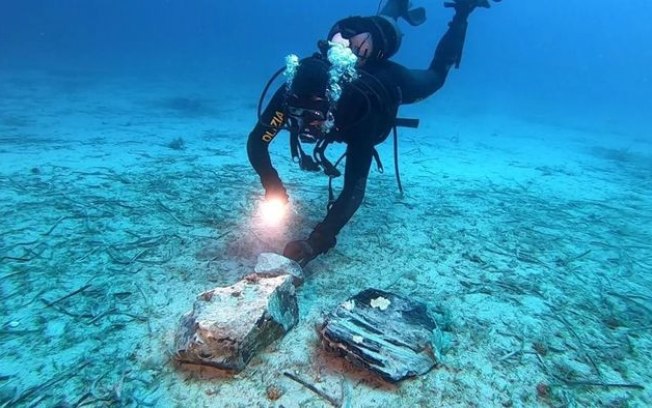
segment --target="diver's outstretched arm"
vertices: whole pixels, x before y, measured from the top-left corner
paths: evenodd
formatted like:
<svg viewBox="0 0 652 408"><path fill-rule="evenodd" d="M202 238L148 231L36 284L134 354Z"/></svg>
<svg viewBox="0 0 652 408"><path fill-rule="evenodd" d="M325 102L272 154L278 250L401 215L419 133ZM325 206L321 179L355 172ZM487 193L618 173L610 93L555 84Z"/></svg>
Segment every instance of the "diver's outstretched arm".
<svg viewBox="0 0 652 408"><path fill-rule="evenodd" d="M275 197L285 201L288 199L286 191L278 174L271 162L269 151L269 145L286 122L285 113L283 107L283 103L286 91L283 85L275 93L261 116L259 121L249 135L247 145L247 151L249 160L252 166L259 176L262 184L266 192L266 198Z"/></svg>

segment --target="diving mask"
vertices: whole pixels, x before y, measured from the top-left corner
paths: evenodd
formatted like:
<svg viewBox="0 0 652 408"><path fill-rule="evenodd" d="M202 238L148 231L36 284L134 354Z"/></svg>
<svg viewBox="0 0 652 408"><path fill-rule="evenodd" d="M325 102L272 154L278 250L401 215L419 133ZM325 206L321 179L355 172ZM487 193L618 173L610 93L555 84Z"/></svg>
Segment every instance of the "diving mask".
<svg viewBox="0 0 652 408"><path fill-rule="evenodd" d="M288 106L288 116L292 127L298 129L300 140L305 143L315 143L324 137L325 132L324 126L330 114L317 109L301 108L302 107Z"/></svg>

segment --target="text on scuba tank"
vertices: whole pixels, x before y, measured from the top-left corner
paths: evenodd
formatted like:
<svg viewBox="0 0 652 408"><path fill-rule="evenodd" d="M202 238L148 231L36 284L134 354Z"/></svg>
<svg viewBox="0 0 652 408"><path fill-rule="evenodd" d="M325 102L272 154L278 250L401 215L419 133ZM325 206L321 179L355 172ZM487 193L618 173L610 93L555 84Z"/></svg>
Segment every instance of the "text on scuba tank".
<svg viewBox="0 0 652 408"><path fill-rule="evenodd" d="M284 119L284 113L281 111L276 111L274 115L270 121L270 125L272 128L267 130L263 135L262 138L263 141L268 143L271 142L278 132L279 128L282 126Z"/></svg>

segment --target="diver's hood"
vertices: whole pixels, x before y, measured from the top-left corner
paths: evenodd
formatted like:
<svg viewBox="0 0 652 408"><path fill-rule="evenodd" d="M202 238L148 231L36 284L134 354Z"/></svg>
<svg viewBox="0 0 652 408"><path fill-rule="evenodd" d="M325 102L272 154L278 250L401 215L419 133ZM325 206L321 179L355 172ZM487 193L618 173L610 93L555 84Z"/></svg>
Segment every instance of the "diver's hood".
<svg viewBox="0 0 652 408"><path fill-rule="evenodd" d="M296 74L293 78L289 93L294 96L296 102L305 102L315 97L326 98L327 89L329 84L329 76L328 71L330 67L329 63L324 59L317 56L302 59L298 66Z"/></svg>
<svg viewBox="0 0 652 408"><path fill-rule="evenodd" d="M358 34L368 32L371 34L373 45L372 55L367 58L371 60L382 60L387 59L394 55L400 48L402 38L402 34L394 20L383 15L377 15L367 17L355 16L346 18L337 22L331 29L328 36L329 42L333 38L335 34L340 33L344 38L348 39Z"/></svg>

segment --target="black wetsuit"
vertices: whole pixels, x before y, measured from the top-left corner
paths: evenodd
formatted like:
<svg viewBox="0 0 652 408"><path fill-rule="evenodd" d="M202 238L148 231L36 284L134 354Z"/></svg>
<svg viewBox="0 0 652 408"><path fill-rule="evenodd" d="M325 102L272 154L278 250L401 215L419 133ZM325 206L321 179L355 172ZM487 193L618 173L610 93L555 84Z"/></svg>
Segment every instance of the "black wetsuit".
<svg viewBox="0 0 652 408"><path fill-rule="evenodd" d="M428 69L422 70L409 69L390 60L369 61L359 70L363 73L357 81L363 81L368 92L344 92L337 106L335 117L337 127L334 131L333 139L347 144L343 189L328 211L324 220L317 225L313 234L317 233L325 244L318 251L323 253L335 244L335 237L356 211L362 202L370 169L374 155L374 146L385 139L393 127L399 104L413 103L430 96L442 86L451 67L459 63L465 38L468 15L458 13L449 24L449 28L438 44L434 57ZM249 136L247 146L248 156L266 191L285 191L277 172L272 165L268 149L277 132L286 124L285 100L286 94L285 87L281 87L271 99L260 120Z"/></svg>

